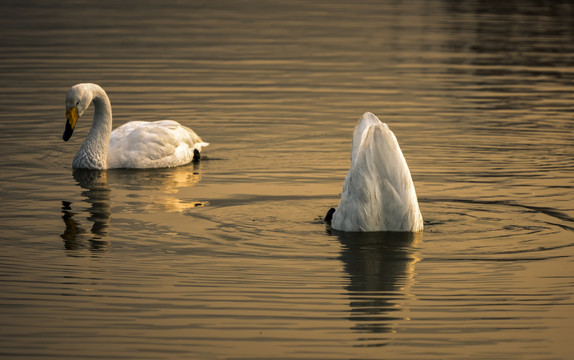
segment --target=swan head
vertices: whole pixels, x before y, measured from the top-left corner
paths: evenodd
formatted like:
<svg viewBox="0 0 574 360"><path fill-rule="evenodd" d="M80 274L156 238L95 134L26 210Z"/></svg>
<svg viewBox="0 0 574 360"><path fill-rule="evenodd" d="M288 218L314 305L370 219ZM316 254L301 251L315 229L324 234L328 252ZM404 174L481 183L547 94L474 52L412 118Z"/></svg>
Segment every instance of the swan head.
<svg viewBox="0 0 574 360"><path fill-rule="evenodd" d="M68 141L71 137L75 127L78 118L82 116L85 111L89 106L93 99L92 93L86 84L78 84L69 89L66 98L66 124L63 136L63 141Z"/></svg>

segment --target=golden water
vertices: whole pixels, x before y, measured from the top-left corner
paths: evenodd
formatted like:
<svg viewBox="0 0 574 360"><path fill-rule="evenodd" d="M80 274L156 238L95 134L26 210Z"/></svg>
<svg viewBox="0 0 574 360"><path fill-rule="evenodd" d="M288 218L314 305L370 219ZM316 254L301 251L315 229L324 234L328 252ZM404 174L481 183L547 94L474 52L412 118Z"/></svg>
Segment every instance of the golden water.
<svg viewBox="0 0 574 360"><path fill-rule="evenodd" d="M395 1L204 1L62 1L51 4L42 1L20 0L0 3L0 327L0 358L260 359L567 359L574 349L571 342L574 320L574 119L574 8L569 2ZM337 202L348 166L353 126L365 110L373 112L394 130L411 169L425 222L425 231L419 235L331 233L320 219ZM102 84L111 98L115 125L134 120L173 119L193 128L210 144L200 164L172 169L94 172L71 170L72 157L89 129L91 110L80 120L71 141L63 143L65 92L78 81Z"/></svg>

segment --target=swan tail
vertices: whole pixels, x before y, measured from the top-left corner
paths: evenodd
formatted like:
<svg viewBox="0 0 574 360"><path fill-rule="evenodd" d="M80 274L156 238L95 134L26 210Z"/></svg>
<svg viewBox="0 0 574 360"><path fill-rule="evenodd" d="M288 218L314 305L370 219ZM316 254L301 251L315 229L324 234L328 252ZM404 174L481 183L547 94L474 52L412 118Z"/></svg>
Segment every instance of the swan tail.
<svg viewBox="0 0 574 360"><path fill-rule="evenodd" d="M353 138L351 167L346 177L339 206L333 215L332 228L345 231L417 231L422 230L422 221L414 187L409 169L395 136L389 128L371 113L365 113L356 127Z"/></svg>

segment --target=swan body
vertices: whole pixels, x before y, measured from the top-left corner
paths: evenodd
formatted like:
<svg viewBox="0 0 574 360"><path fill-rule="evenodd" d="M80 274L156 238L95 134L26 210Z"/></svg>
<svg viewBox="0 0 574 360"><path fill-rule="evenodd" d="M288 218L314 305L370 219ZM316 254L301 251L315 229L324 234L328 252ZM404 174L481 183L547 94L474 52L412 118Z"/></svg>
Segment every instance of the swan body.
<svg viewBox="0 0 574 360"><path fill-rule="evenodd" d="M68 92L66 98L66 114L67 120L63 140L68 141L72 134L78 119L93 102L94 106L94 116L90 130L85 140L76 154L72 164L73 168L96 169L100 170L114 168L149 168L172 167L186 164L199 157L200 150L209 144L205 142L191 129L171 120L164 120L152 122L138 121L129 122L112 131L112 114L110 101L106 93L99 85L88 83L73 85Z"/></svg>
<svg viewBox="0 0 574 360"><path fill-rule="evenodd" d="M423 230L423 219L419 209L416 193L409 169L395 136L386 124L381 122L374 114L367 112L361 118L355 128L351 152L351 166L344 183L340 203L336 210L331 210L328 215L331 219L331 227L336 230L351 232L393 231L406 232L415 232Z"/></svg>

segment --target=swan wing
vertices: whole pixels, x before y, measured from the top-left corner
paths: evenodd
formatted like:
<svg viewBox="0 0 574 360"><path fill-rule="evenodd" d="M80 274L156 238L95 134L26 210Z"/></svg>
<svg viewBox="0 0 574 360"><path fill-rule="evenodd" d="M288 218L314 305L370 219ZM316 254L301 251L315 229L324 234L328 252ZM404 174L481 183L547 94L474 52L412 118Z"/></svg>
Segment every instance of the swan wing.
<svg viewBox="0 0 574 360"><path fill-rule="evenodd" d="M369 113L360 120L354 134L351 167L345 180L340 204L333 216L332 227L337 230L350 231L418 231L422 229L422 220L410 172L397 140L395 136L386 124L382 123L373 115Z"/></svg>
<svg viewBox="0 0 574 360"><path fill-rule="evenodd" d="M108 156L108 168L150 168L179 166L191 162L194 155L194 150L199 150L208 145L192 130L174 121L166 120L152 122L136 121L127 123L117 128L111 133Z"/></svg>

